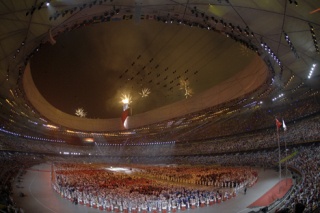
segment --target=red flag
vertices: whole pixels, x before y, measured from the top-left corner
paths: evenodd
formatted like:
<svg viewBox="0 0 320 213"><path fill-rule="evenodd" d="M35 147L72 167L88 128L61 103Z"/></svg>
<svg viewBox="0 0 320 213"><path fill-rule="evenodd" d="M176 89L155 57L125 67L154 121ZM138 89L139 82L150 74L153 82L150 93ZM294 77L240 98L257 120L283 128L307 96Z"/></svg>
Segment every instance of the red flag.
<svg viewBox="0 0 320 213"><path fill-rule="evenodd" d="M277 118L276 121L276 122L277 129L278 131L281 126L282 124Z"/></svg>
<svg viewBox="0 0 320 213"><path fill-rule="evenodd" d="M125 121L129 115L129 112L130 108L127 108L126 110L122 112L121 119L123 126Z"/></svg>

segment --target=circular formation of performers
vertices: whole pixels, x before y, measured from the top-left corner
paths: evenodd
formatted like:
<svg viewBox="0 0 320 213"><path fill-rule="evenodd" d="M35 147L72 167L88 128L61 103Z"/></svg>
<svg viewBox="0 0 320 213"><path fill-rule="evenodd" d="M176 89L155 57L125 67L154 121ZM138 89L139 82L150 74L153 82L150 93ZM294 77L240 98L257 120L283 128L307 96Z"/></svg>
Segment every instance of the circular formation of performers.
<svg viewBox="0 0 320 213"><path fill-rule="evenodd" d="M217 166L213 167L175 166L138 166L133 169L129 168L126 172L109 171L106 165L96 164L92 164L56 163L52 168L53 182L53 188L63 197L68 199L76 204L80 204L109 211L137 212L158 211L164 212L195 208L222 202L230 199L235 196L239 189L244 187L253 185L257 180L258 176L257 171L249 167L221 167Z"/></svg>

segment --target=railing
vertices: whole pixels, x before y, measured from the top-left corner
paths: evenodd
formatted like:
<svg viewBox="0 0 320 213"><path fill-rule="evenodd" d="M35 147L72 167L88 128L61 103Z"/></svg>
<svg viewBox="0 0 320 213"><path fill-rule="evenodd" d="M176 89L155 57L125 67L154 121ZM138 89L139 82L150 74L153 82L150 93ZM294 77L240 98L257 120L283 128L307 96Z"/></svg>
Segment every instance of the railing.
<svg viewBox="0 0 320 213"><path fill-rule="evenodd" d="M293 184L286 194L280 199L278 199L267 207L268 211L268 212L273 213L277 211L277 210L283 206L284 202L286 202L288 198L291 194L298 182L296 179L293 179ZM304 179L304 174L296 168L292 167L290 167L290 170L296 174L301 178Z"/></svg>

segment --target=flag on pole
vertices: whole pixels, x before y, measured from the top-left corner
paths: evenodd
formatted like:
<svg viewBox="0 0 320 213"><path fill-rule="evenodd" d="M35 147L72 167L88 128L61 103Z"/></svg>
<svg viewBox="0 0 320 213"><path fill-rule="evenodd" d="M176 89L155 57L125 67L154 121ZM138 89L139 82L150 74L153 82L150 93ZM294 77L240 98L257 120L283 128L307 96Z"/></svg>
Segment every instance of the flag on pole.
<svg viewBox="0 0 320 213"><path fill-rule="evenodd" d="M124 124L126 120L129 115L129 112L130 108L127 108L127 109L123 111L121 115L121 120L124 127Z"/></svg>
<svg viewBox="0 0 320 213"><path fill-rule="evenodd" d="M282 123L276 118L276 125L278 131L280 127L281 127Z"/></svg>
<svg viewBox="0 0 320 213"><path fill-rule="evenodd" d="M282 125L285 132L287 129L286 125L283 119L282 121Z"/></svg>

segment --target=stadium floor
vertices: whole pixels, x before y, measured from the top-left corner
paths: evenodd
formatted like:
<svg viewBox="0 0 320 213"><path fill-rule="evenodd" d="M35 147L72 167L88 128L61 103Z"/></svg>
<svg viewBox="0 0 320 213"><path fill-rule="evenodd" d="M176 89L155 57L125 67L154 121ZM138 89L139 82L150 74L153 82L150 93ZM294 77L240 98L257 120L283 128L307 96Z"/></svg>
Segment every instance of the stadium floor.
<svg viewBox="0 0 320 213"><path fill-rule="evenodd" d="M85 206L72 204L71 202L63 198L51 188L50 170L51 166L50 164L40 164L29 169L19 182L16 180L13 190L13 197L18 207L22 207L25 213L75 213L99 213L104 211L97 209L89 208ZM246 213L254 211L257 211L263 207L247 208L247 207L262 196L270 189L279 182L279 174L274 170L265 170L261 169L259 172L259 178L257 183L252 187L248 189L246 194L242 191L238 192L237 196L225 202L206 207L186 210L185 212L194 213L211 213L215 212L232 213ZM22 192L25 196L21 197Z"/></svg>

